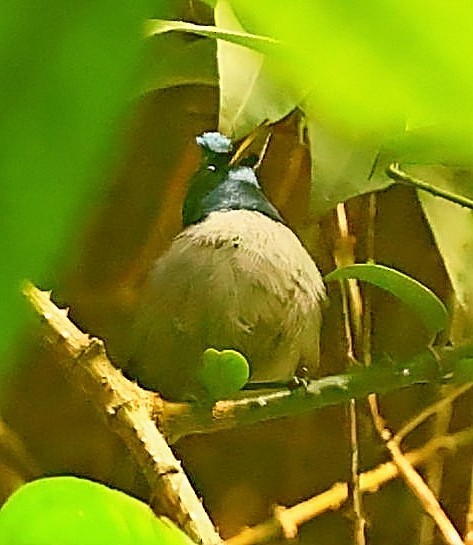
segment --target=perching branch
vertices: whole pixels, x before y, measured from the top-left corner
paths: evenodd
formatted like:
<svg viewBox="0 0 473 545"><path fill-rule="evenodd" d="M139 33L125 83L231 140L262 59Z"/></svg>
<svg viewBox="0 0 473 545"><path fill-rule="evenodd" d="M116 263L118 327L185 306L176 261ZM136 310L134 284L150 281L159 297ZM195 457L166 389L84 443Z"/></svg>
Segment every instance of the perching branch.
<svg viewBox="0 0 473 545"><path fill-rule="evenodd" d="M58 353L60 363L76 385L86 392L106 420L111 429L122 438L144 473L160 504L160 510L172 518L195 540L204 545L222 543L208 516L164 438L155 426L155 421L168 440L195 433L207 433L280 417L294 415L325 406L344 402L354 397L364 397L370 392L384 393L416 383L456 379L455 362L463 362L473 354L473 347L469 345L444 351L439 363L429 351L404 365L382 367L376 366L342 375L333 376L310 382L307 387L253 393L245 398L217 402L212 407L191 403L173 403L162 400L159 395L142 389L125 378L109 361L102 342L83 333L67 318L67 311L59 309L51 302L49 293L42 292L27 282L23 291L43 320L44 337ZM471 380L471 375L462 364L458 380ZM280 511L278 516L279 524L289 513Z"/></svg>
<svg viewBox="0 0 473 545"><path fill-rule="evenodd" d="M274 390L242 392L243 398L219 401L210 407L193 403L174 403L162 401L156 407L158 424L169 442L173 443L182 437L193 434L199 434L231 429L263 421L296 415L329 406L345 403L354 398L362 399L373 393L383 394L416 384L456 380L453 352L444 352L448 362L448 377L429 350L407 362L382 367L375 364L367 368L353 370L348 373L330 376L308 382L307 386L301 386L294 389L285 388ZM473 352L473 347L468 348Z"/></svg>
<svg viewBox="0 0 473 545"><path fill-rule="evenodd" d="M222 542L199 499L196 495L179 462L174 456L166 441L155 425L152 416L157 395L144 390L126 379L119 370L115 369L108 359L102 342L81 332L67 317L67 310L58 309L50 300L50 293L40 291L30 283L26 283L23 291L43 320L45 340L55 349L58 359L66 374L78 388L82 388L95 405L111 429L121 437L142 470L149 483L160 514L165 514L175 521L193 540L202 545L217 545Z"/></svg>
<svg viewBox="0 0 473 545"><path fill-rule="evenodd" d="M462 358L473 357L473 345L466 345L453 350L445 350L439 363L429 350L402 364L376 365L362 369L355 369L349 373L334 375L311 381L306 386L240 393L242 398L219 401L212 406L194 403L177 403L164 401L158 395L145 391L123 377L106 358L105 350L101 356L104 360L100 372L105 376L99 375L95 380L107 380L108 372L122 384L126 384L127 400L131 399L137 404L141 399L152 413L160 430L170 444L187 435L207 433L230 429L263 421L296 415L324 407L344 403L353 398L363 398L372 393L383 394L419 383L456 381L456 362ZM24 292L44 319L46 330L45 336L61 351L67 368L90 367L88 363L75 360L80 356L84 357L85 338L89 344L102 344L99 340L90 338L79 330L66 316L66 312L57 308L49 299L49 295L41 292L29 284ZM82 343L80 351L74 348L78 342ZM68 342L73 342L73 348L68 347ZM472 379L460 377L463 382ZM98 390L99 400L104 396ZM63 333L70 338L63 338ZM88 373L96 373L89 369Z"/></svg>

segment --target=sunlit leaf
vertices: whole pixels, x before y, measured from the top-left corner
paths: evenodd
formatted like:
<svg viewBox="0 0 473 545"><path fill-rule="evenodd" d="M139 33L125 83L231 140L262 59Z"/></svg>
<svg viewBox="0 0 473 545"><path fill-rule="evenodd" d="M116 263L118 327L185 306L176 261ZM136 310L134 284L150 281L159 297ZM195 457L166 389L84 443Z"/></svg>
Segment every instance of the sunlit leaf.
<svg viewBox="0 0 473 545"><path fill-rule="evenodd" d="M23 486L12 495L0 510L0 543L15 545L93 545L110 543L116 545L154 545L158 543L162 545L190 545L194 543L168 519L156 517L147 505L124 493L94 482L74 477L53 477L36 480Z"/></svg>
<svg viewBox="0 0 473 545"><path fill-rule="evenodd" d="M277 40L261 35L257 35L242 31L225 29L207 25L199 25L183 21L173 21L154 19L150 19L145 26L145 35L149 37L156 34L164 33L174 31L179 31L199 35L205 37L224 40L234 44L254 49L261 52L273 52L279 50L279 44Z"/></svg>
<svg viewBox="0 0 473 545"><path fill-rule="evenodd" d="M276 69L274 65L274 58L252 49L223 40L218 40L217 58L220 83L220 99L219 130L235 139L239 139L249 133L265 121L274 122L285 116L296 107L295 100L279 82L275 82L273 75ZM218 28L229 29L239 32L244 32L232 11L229 3L225 0L219 0L215 10L215 21Z"/></svg>
<svg viewBox="0 0 473 545"><path fill-rule="evenodd" d="M465 358L457 361L454 366L453 373L454 379L459 382L473 382L473 358Z"/></svg>
<svg viewBox="0 0 473 545"><path fill-rule="evenodd" d="M289 88L310 89L311 109L318 114L318 118L339 130L358 135L391 134L400 121L406 121L410 127L445 125L454 127L465 154L472 159L470 142L473 129L473 23L470 3L452 3L445 0L428 4L420 0L401 0L395 3L363 1L354 3L337 0L330 2L315 1L287 2L232 0L232 5L242 26L249 32L272 37L282 43L282 55L278 73Z"/></svg>
<svg viewBox="0 0 473 545"><path fill-rule="evenodd" d="M431 333L435 333L445 328L447 319L447 311L440 299L428 288L416 280L394 269L378 264L354 264L334 270L324 278L328 282L352 278L371 283L391 293L413 309L419 315L426 327Z"/></svg>
<svg viewBox="0 0 473 545"><path fill-rule="evenodd" d="M409 164L419 164L430 165L434 164L465 165L471 164L472 160L471 148L468 143L472 140L473 134L469 134L468 127L450 127L443 125L432 125L423 127L413 128L390 136L383 144L383 148L390 157L391 161L398 162L404 165Z"/></svg>
<svg viewBox="0 0 473 545"><path fill-rule="evenodd" d="M248 33L240 26L227 1L222 0L216 3L215 13L216 27L199 25L182 21L166 21L153 19L147 22L145 32L146 36L155 36L173 31L178 31L213 38L218 41L218 70L220 82L220 103L219 130L235 139L239 139L265 121L275 122L288 114L296 106L295 97L278 84L275 84L272 76L277 66L277 55L266 56L265 53L275 53L279 48L278 42L273 39Z"/></svg>

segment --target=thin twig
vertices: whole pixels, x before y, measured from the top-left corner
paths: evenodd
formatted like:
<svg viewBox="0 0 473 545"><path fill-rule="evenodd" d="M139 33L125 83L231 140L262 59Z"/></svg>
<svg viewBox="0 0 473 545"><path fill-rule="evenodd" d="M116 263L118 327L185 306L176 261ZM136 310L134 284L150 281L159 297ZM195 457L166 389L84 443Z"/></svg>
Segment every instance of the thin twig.
<svg viewBox="0 0 473 545"><path fill-rule="evenodd" d="M368 288L364 294L363 334L363 364L368 367L372 365L372 307L371 294ZM366 258L367 262L375 262L375 225L377 210L377 202L376 193L374 192L369 195L367 230L366 240L367 252ZM373 393L368 396L368 402L372 419L376 428L380 429L384 428L385 424L380 412L377 394Z"/></svg>
<svg viewBox="0 0 473 545"><path fill-rule="evenodd" d="M456 388L451 391L446 396L425 408L422 412L408 422L397 432L393 438L393 441L397 442L398 444L402 442L404 438L422 424L426 420L443 409L445 407L452 404L455 400L473 387L473 383L467 383Z"/></svg>
<svg viewBox="0 0 473 545"><path fill-rule="evenodd" d="M268 120L265 120L250 133L246 136L230 160L229 165L232 166L238 162L244 153L253 143L260 134L262 130L267 129L269 122ZM268 136L265 140L264 145L257 162L258 168L263 159L266 152L269 144L270 134L268 139Z"/></svg>
<svg viewBox="0 0 473 545"><path fill-rule="evenodd" d="M387 441L386 445L391 455L393 460L408 486L418 499L426 512L435 522L446 543L450 545L464 545L460 535L452 523L443 510L433 493L413 466L400 449L398 444L393 441Z"/></svg>
<svg viewBox="0 0 473 545"><path fill-rule="evenodd" d="M348 499L349 495L347 482L339 482L318 495L291 507L287 508L283 511L286 522L290 525L298 527L326 512L338 510ZM473 428L468 428L452 434L434 438L429 441L422 447L404 455L407 461L414 466L422 465L440 450L447 450L454 452L459 448L473 444ZM266 542L279 537L282 533L280 521L274 517L262 523L250 528L246 528L241 532L225 541L225 545L253 545ZM394 462L386 462L369 471L360 474L360 490L364 493L375 493L384 485L399 476L399 470Z"/></svg>
<svg viewBox="0 0 473 545"><path fill-rule="evenodd" d="M364 545L366 542L365 528L366 530L366 520L363 507L362 492L360 485L358 426L357 404L355 399L351 398L349 402L350 445L351 461L350 467L351 473L351 480L350 484L353 507L353 511L355 516L354 541L355 545Z"/></svg>
<svg viewBox="0 0 473 545"><path fill-rule="evenodd" d="M348 265L352 265L355 261L354 244L355 246L355 237L349 231L349 226L344 203L339 203L336 208L338 228L339 226L340 236L337 240L334 255L337 267L342 267ZM361 322L361 317L363 313L361 293L357 279L347 279L345 284L348 288L347 301L349 313L349 327L353 329L353 333L349 333L349 339L352 345L349 354L351 354L351 362L355 361L356 345L360 339L362 331Z"/></svg>
<svg viewBox="0 0 473 545"><path fill-rule="evenodd" d="M272 133L270 131L266 137L266 138L262 148L259 153L258 159L256 163L253 168L254 171L256 171L260 168L263 161L266 155L272 137Z"/></svg>
<svg viewBox="0 0 473 545"><path fill-rule="evenodd" d="M440 197L454 203L473 210L473 200L461 195L455 194L441 188L432 185L424 181L414 177L401 170L398 163L392 163L386 170L387 175L392 179L396 181L415 188L429 193L435 196Z"/></svg>
<svg viewBox="0 0 473 545"><path fill-rule="evenodd" d="M402 452L397 441L393 440L393 436L390 430L383 425L383 419L373 419L378 432L385 445L405 482L419 501L427 514L433 519L445 541L449 545L464 545L459 534L443 510L433 493L405 455Z"/></svg>
<svg viewBox="0 0 473 545"><path fill-rule="evenodd" d="M350 489L355 524L354 529L354 541L356 545L364 545L366 541L365 531L366 521L363 510L362 494L360 489L358 427L357 408L356 399L349 399L348 409L350 453L350 470L351 474ZM356 356L354 339L356 339L356 345L359 346L359 337L361 333L361 323L362 311L360 290L356 280L349 280L347 284L340 282L344 322L347 345L347 358L351 366L356 360ZM343 203L338 203L336 211L340 236L335 255L335 261L338 266L354 263L353 238L350 236L345 206ZM354 327L354 335L352 331L352 323ZM351 307L352 313L348 313Z"/></svg>
<svg viewBox="0 0 473 545"><path fill-rule="evenodd" d="M441 451L430 459L425 469L425 476L426 482L435 497L439 498L442 484L444 464L444 457ZM452 404L447 404L442 410L436 413L433 420L431 428L433 436L441 436L448 432L452 415ZM432 545L435 534L435 528L434 521L428 517L423 517L419 535L419 545ZM441 396L446 387L440 388Z"/></svg>

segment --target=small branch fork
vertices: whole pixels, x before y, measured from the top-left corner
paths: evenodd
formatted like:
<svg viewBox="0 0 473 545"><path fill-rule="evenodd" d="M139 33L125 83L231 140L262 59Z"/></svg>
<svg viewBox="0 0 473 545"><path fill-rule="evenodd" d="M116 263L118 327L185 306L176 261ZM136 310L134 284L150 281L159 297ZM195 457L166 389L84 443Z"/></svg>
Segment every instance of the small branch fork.
<svg viewBox="0 0 473 545"><path fill-rule="evenodd" d="M283 527L286 523L290 527L298 527L307 522L326 512L338 510L341 506L349 500L349 487L347 482L340 482L334 484L331 488L311 498L283 511ZM427 442L423 447L404 454L405 459L412 466L418 466L424 464L441 450L454 452L459 448L473 444L473 428L469 428L453 434L434 438ZM244 529L241 533L227 540L224 545L253 545L265 542L278 537L283 533L281 526L281 512L278 515L256 526ZM400 473L398 466L393 462L387 462L359 475L361 493L375 493L384 485L398 477Z"/></svg>
<svg viewBox="0 0 473 545"><path fill-rule="evenodd" d="M364 397L373 390L372 385L389 384L383 391L412 384L412 377L405 378L410 373L396 372L386 381L380 380L379 374L361 381L358 373L329 377L310 383L307 389L286 389L258 394L238 400L221 401L207 408L188 403L173 403L162 400L158 394L144 390L124 377L109 361L102 342L83 333L67 318L67 309L59 309L50 301L50 293L40 291L30 283L25 283L23 291L43 321L44 338L53 347L66 374L78 388L83 389L113 431L121 437L147 479L156 501L156 512L170 516L197 544L214 545L223 543L167 442L192 433L208 433L222 429L227 429L267 419L298 414L317 407L336 403L353 398L355 394ZM239 545L264 542L276 535L294 535L300 525L328 510L338 509L348 498L348 483L338 483L320 495L287 509L277 508L274 519L250 529L226 541L226 545ZM473 443L473 429L467 429L452 435L447 435L433 439L421 449L402 455L412 465L421 464L441 449L452 449ZM374 492L383 484L397 477L402 472L395 460L359 476L359 492ZM432 379L431 361L427 361L416 362L411 368L412 373L423 377L424 381ZM418 417L416 423L432 413L426 410L424 416Z"/></svg>
<svg viewBox="0 0 473 545"><path fill-rule="evenodd" d="M464 545L461 537L443 510L434 493L401 450L400 445L401 436L394 438L381 415L377 398L374 393L368 396L374 427L383 441L399 473L403 478L426 512L437 526L445 542L450 545ZM361 346L365 365L371 365L371 358L370 304L366 310L367 316L363 328L363 303L359 289L346 290L342 284L341 294L344 312L344 319L348 342L348 360L358 359L355 347ZM351 449L352 461L352 501L356 524L354 536L356 545L364 545L366 539L364 534L365 522L362 508L360 482L357 472L358 448L356 434L356 410L354 406L355 400L350 400ZM354 263L354 248L342 242L350 240L346 216L345 205L342 203L337 206L337 215L341 242L335 247L339 250L335 255L335 263L339 266ZM410 184L439 196L447 197L443 191L432 192L432 188L427 184L411 177L401 171L397 165L391 165L387 172L392 178ZM374 197L370 196L368 224L368 261L374 260L374 224L376 212ZM453 200L450 194L447 198L466 207L465 199ZM341 253L342 248L349 248L345 253ZM346 309L352 309L352 315L348 313ZM438 414L438 406L433 414ZM419 417L415 421L422 421ZM429 534L424 531L424 536Z"/></svg>
<svg viewBox="0 0 473 545"><path fill-rule="evenodd" d="M421 504L427 514L433 519L447 544L452 545L464 545L462 540L458 532L443 510L434 494L418 472L414 468L412 463L408 458L401 450L397 438L392 436L391 432L384 424L383 419L379 417L374 419L375 426L381 438L385 441L385 445L390 454L395 465L399 473Z"/></svg>

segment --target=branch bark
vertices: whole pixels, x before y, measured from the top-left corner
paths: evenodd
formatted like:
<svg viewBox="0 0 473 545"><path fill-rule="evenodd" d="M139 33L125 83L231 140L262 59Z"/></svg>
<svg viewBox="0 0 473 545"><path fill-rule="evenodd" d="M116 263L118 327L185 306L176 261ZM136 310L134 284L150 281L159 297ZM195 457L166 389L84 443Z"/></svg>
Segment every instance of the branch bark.
<svg viewBox="0 0 473 545"><path fill-rule="evenodd" d="M120 371L114 368L107 357L102 341L84 334L67 318L67 310L58 309L50 300L50 293L42 292L28 282L23 291L43 320L45 338L55 350L66 374L76 386L83 389L112 430L120 436L145 475L153 492L153 497L158 513L166 515L173 520L196 542L203 545L217 545L222 542L209 517L187 478L179 462L174 456L164 437L158 430L152 418L157 395L142 389L125 378Z"/></svg>
<svg viewBox="0 0 473 545"><path fill-rule="evenodd" d="M102 342L81 332L67 317L67 310L58 309L50 300L50 293L40 291L28 282L24 288L24 293L43 320L44 339L53 346L68 377L89 396L112 430L122 438L145 475L154 493L160 513L169 516L194 540L205 545L215 545L222 542L200 501L167 443L189 434L204 433L233 428L265 420L290 416L325 406L341 403L355 397L364 397L373 392L383 393L417 383L443 380L455 378L454 365L459 358L471 357L473 350L472 345L445 352L442 361L448 370L442 369L430 351L401 366L379 367L375 366L310 382L307 387L288 388L263 392L243 392L241 399L219 401L211 407L192 403L173 403L165 401L156 393L147 391L127 379L109 361ZM279 512L276 520L261 526L279 532L282 525L295 527L309 519L304 504ZM347 483L336 485L320 499L322 510L334 509L346 500ZM359 483L362 491L378 487L377 482L369 484L366 480ZM398 475L394 464L388 471L396 471L388 480ZM316 516L321 507L317 507L310 517ZM237 541L229 541L229 545L238 545ZM298 513L294 522L289 518Z"/></svg>

